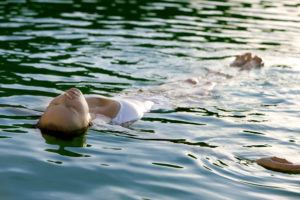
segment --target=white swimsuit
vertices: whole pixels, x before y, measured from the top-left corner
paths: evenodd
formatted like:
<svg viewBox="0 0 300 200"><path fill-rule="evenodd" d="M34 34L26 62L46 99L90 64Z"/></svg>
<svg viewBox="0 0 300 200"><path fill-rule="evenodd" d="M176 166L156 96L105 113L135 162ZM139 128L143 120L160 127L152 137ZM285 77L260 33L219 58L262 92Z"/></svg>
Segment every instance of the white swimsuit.
<svg viewBox="0 0 300 200"><path fill-rule="evenodd" d="M133 98L117 97L115 98L111 98L116 101L120 104L120 109L116 116L112 119L109 123L115 125L129 125L135 121L136 121L142 118L145 112L149 112L151 109L154 103L152 101L135 99ZM101 121L108 124L107 117L104 116L100 114L96 114L96 121ZM96 95L85 95L86 98L91 97L100 97L102 96Z"/></svg>
<svg viewBox="0 0 300 200"><path fill-rule="evenodd" d="M117 101L118 101L120 105L120 109L117 115L112 119L111 124L116 125L120 125L129 124L142 118L145 112L149 112L151 109L154 103L151 101L143 101L130 98L124 98L120 99L113 99Z"/></svg>

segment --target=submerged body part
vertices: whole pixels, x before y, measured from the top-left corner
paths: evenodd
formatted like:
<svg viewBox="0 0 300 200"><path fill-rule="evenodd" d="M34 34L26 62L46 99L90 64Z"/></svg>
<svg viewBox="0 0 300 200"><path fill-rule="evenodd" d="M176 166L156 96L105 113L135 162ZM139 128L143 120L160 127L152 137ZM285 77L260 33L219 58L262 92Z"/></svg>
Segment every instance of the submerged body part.
<svg viewBox="0 0 300 200"><path fill-rule="evenodd" d="M39 121L37 125L43 132L54 133L57 135L76 136L86 131L89 126L93 125L93 121L97 119L105 123L108 123L116 125L128 125L142 118L144 113L154 109L159 109L155 105L167 106L169 99L179 99L181 97L186 97L188 92L194 95L205 95L207 91L211 91L218 82L221 82L232 77L219 72L210 71L203 77L196 77L181 81L170 83L148 89L149 93L138 91L139 95L135 95L130 97L123 97L109 98L92 95L84 96L80 90L73 88L53 99L48 106ZM247 70L263 66L262 59L256 56L253 58L251 53L247 53L239 56L238 55L230 67L237 67L243 70ZM162 95L162 98L155 98L154 93ZM218 81L210 82L210 77ZM144 97L140 95L144 93Z"/></svg>

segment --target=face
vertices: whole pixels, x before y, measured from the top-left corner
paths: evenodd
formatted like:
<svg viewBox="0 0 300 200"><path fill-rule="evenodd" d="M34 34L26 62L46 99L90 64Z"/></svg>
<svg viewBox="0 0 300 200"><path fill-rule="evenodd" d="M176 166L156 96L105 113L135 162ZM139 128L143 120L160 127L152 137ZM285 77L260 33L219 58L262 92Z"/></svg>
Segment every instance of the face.
<svg viewBox="0 0 300 200"><path fill-rule="evenodd" d="M57 126L62 128L60 129L69 131L76 130L87 127L91 119L90 118L88 105L80 90L76 89L77 88L73 88L58 96L51 101L46 110L42 116L39 122L40 126L46 126L50 124Z"/></svg>

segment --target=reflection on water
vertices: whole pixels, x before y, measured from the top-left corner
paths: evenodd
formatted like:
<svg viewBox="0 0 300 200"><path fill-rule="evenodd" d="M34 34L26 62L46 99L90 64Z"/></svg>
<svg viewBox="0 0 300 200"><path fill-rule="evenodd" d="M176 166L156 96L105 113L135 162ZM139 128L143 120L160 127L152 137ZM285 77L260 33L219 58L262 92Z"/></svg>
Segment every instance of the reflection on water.
<svg viewBox="0 0 300 200"><path fill-rule="evenodd" d="M283 174L266 170L256 165L252 160L265 156L276 155L299 163L299 76L300 42L299 29L300 15L299 2L286 0L264 1L229 0L225 1L205 0L98 1L94 0L24 0L0 2L0 121L1 180L6 183L0 190L3 199L51 199L55 198L88 199L229 199L299 199L299 175ZM198 75L203 77L208 69L238 76L228 81L215 80L218 84L212 92L203 96L185 96L172 99L174 106L149 113L140 121L128 128L108 125L98 125L91 128L86 135L68 141L41 134L34 126L51 98L72 87L77 87L85 94L97 94L108 96L132 94L139 89L158 85ZM224 68L234 57L247 51L251 51L265 59L265 69L239 73Z"/></svg>

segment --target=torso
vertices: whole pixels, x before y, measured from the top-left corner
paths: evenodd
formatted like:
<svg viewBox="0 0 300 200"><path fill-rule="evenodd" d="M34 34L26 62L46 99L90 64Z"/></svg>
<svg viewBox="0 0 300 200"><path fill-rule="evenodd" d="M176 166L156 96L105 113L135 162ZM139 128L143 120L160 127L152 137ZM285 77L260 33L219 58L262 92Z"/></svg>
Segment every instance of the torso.
<svg viewBox="0 0 300 200"><path fill-rule="evenodd" d="M115 125L122 125L130 124L142 118L144 113L150 111L152 106L153 106L154 102L147 100L138 99L134 98L118 97L112 98L108 98L97 95L85 95L85 97L89 107L89 111L93 121L96 120Z"/></svg>

